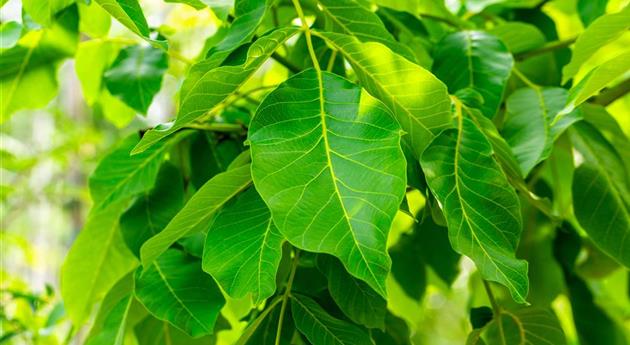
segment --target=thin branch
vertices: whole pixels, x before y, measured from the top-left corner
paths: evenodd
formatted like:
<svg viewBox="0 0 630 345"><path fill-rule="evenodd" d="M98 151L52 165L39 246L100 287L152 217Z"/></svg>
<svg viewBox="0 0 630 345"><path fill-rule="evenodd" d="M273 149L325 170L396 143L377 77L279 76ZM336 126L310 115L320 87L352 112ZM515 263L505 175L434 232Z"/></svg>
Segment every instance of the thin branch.
<svg viewBox="0 0 630 345"><path fill-rule="evenodd" d="M624 96L630 92L630 78L627 79L612 87L608 88L604 90L597 96L593 98L594 103L604 106L606 106L612 103L618 99Z"/></svg>
<svg viewBox="0 0 630 345"><path fill-rule="evenodd" d="M286 308L291 291L293 282L297 269L299 261L299 250L296 250L294 256L290 274L287 283L282 299L282 303L281 307L275 341L275 345L279 345L280 343L284 317Z"/></svg>
<svg viewBox="0 0 630 345"><path fill-rule="evenodd" d="M536 56L540 55L567 47L574 43L577 37L573 37L573 38L551 42L539 48L528 51L521 53L515 55L516 60L520 61Z"/></svg>
<svg viewBox="0 0 630 345"><path fill-rule="evenodd" d="M240 132L244 131L243 126L237 124L223 123L210 123L206 124L190 123L183 127L188 128L202 130L217 132L229 133Z"/></svg>

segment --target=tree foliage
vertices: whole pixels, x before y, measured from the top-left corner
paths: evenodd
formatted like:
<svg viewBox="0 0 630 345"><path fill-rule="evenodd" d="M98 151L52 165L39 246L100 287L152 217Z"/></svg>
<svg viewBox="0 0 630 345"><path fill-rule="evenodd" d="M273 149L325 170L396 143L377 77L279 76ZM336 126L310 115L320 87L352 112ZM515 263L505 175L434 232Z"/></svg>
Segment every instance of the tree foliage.
<svg viewBox="0 0 630 345"><path fill-rule="evenodd" d="M564 20L543 1L470 0L466 1L304 0L165 1L197 18L210 15L218 30L199 39L197 52L185 51L178 30L146 19L149 6L135 0L60 1L24 0L22 22L4 22L0 29L0 118L7 122L17 111L44 107L58 92L57 68L65 59L72 59L85 102L123 132L132 120L143 128L126 136L102 158L88 180L92 208L61 269L61 294L76 337L88 344L405 344L427 342L397 305L402 298L419 303L437 287L447 293L469 278L468 344L627 344L628 305L609 303L625 312L625 320L596 301L587 278L603 279L618 271L625 279L624 300L629 299L630 237L630 174L628 106L630 55L627 44L630 6L618 1L574 1L571 15L584 29L577 37L558 39ZM167 123L147 125L162 93L176 101ZM607 106L622 101L622 112ZM90 332L77 332L89 324Z"/></svg>

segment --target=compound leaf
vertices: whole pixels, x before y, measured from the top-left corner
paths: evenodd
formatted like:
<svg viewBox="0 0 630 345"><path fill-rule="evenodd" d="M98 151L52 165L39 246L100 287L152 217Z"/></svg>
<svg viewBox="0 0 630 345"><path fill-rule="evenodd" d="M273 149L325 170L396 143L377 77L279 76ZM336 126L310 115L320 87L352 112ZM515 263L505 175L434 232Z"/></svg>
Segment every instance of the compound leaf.
<svg viewBox="0 0 630 345"><path fill-rule="evenodd" d="M310 69L290 78L267 96L258 109L251 123L249 133L252 157L252 176L257 189L270 208L275 222L282 234L294 245L305 250L336 255L352 275L365 281L381 295L385 296L385 280L391 263L386 251L387 234L406 187L406 170L404 157L400 145L400 129L387 108L360 88L337 75Z"/></svg>

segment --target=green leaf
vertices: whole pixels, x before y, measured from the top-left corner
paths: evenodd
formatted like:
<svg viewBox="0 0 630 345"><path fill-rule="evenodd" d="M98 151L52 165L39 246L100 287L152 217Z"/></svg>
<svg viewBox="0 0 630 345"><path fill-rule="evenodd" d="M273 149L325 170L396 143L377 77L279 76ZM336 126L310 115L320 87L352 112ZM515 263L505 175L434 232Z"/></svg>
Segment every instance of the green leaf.
<svg viewBox="0 0 630 345"><path fill-rule="evenodd" d="M448 85L448 89L452 94L463 89L470 88L482 95L484 101L480 109L486 117L493 118L501 102L510 73L514 63L513 58L503 43L497 38L491 34L479 31L462 31L445 36L437 45L433 56L435 61L433 68L434 74Z"/></svg>
<svg viewBox="0 0 630 345"><path fill-rule="evenodd" d="M367 345L373 343L366 331L348 322L337 319L331 316L320 306L315 301L308 297L296 294L291 294L291 311L297 329L314 345Z"/></svg>
<svg viewBox="0 0 630 345"><path fill-rule="evenodd" d="M354 322L365 326L369 328L375 328L384 329L387 310L387 301L380 296L380 295L364 282L355 278L350 275L339 261L332 256L319 255L317 261L317 266L327 278L328 282L328 291L335 302L346 316Z"/></svg>
<svg viewBox="0 0 630 345"><path fill-rule="evenodd" d="M119 22L133 32L138 35L148 40L149 40L150 31L144 14L137 0L95 0L100 6Z"/></svg>
<svg viewBox="0 0 630 345"><path fill-rule="evenodd" d="M415 61L414 55L409 48L396 41L394 37L388 32L383 23L377 15L354 0L317 0L319 7L331 20L334 27L339 29L339 32L353 36L363 42L378 42L411 61Z"/></svg>
<svg viewBox="0 0 630 345"><path fill-rule="evenodd" d="M140 249L143 243L153 236L160 232L177 213L184 204L184 185L182 177L180 173L175 166L168 162L163 164L158 173L155 185L151 190L140 195L134 203L120 218L120 229L125 242L136 257L140 258Z"/></svg>
<svg viewBox="0 0 630 345"><path fill-rule="evenodd" d="M533 307L529 308L525 308L515 311L501 310L499 316L489 323L485 328L483 332L482 337L487 345L518 344L545 345L551 344L558 345L567 344L566 338L558 320L554 313L548 309L536 308Z"/></svg>
<svg viewBox="0 0 630 345"><path fill-rule="evenodd" d="M417 301L421 299L425 292L427 283L427 273L426 264L423 258L419 245L418 236L414 233L413 235L407 234L402 234L397 242L389 251L392 261L391 273L396 281L407 295Z"/></svg>
<svg viewBox="0 0 630 345"><path fill-rule="evenodd" d="M606 13L606 7L608 3L608 0L577 0L577 9L581 20L585 27L587 27L596 19Z"/></svg>
<svg viewBox="0 0 630 345"><path fill-rule="evenodd" d="M447 129L435 139L423 154L421 162L429 187L440 203L447 221L450 241L454 250L472 258L484 279L499 282L508 288L514 300L523 304L528 293L527 262L515 258L515 253L521 234L522 222L518 198L498 164L492 156L492 147L483 134L469 118L463 116L458 108L458 129Z"/></svg>
<svg viewBox="0 0 630 345"><path fill-rule="evenodd" d="M103 40L91 40L80 43L75 56L75 70L80 83L84 98L89 105L93 105L97 100L101 94L102 90L102 82L103 74L107 67L111 65L116 58L118 51L118 47L114 42Z"/></svg>
<svg viewBox="0 0 630 345"><path fill-rule="evenodd" d="M246 63L236 66L223 66L217 67L212 63L204 61L192 67L187 78L182 86L178 116L174 123L166 126L159 126L145 133L142 140L134 150L132 154L137 154L145 150L159 141L207 113L216 111L223 105L227 98L240 88L262 65L280 45L297 32L297 28L283 28L275 31L259 39L249 47Z"/></svg>
<svg viewBox="0 0 630 345"><path fill-rule="evenodd" d="M215 212L236 195L247 188L251 183L250 165L245 165L217 175L207 182L191 197L182 210L178 212L175 216L162 231L145 242L140 250L143 266L147 267L176 241L188 234L206 229Z"/></svg>
<svg viewBox="0 0 630 345"><path fill-rule="evenodd" d="M407 134L407 139L414 151L415 156L419 157L430 141L444 129L451 126L450 111L450 101L445 85L429 72L399 56L381 44L373 42L361 43L354 38L339 34L318 32L317 35L323 38L331 45L341 52L352 66L361 84L370 94L379 99L388 107Z"/></svg>
<svg viewBox="0 0 630 345"><path fill-rule="evenodd" d="M252 158L252 176L257 189L270 208L275 222L283 235L294 245L305 250L336 255L352 275L365 281L381 295L385 296L385 279L390 267L390 260L386 252L387 234L406 187L405 161L400 145L400 129L388 110L378 101L345 79L327 72L317 72L311 69L293 76L268 95L259 107L249 129Z"/></svg>
<svg viewBox="0 0 630 345"><path fill-rule="evenodd" d="M235 344L240 345L248 344L253 345L272 345L276 344L285 345L290 345L295 331L295 327L293 323L293 319L287 314L283 317L282 329L279 343L276 343L277 330L282 309L280 303L281 299L277 299L262 312L258 316L255 321L250 324L243 334Z"/></svg>
<svg viewBox="0 0 630 345"><path fill-rule="evenodd" d="M93 209L88 216L85 225L69 251L62 268L61 279L61 292L67 313L75 324L82 324L88 317L95 302L101 299L106 292L121 278L138 265L137 261L126 246L118 229L118 220L120 215L125 209L126 203L120 202L99 210Z"/></svg>
<svg viewBox="0 0 630 345"><path fill-rule="evenodd" d="M96 209L102 209L120 200L124 200L150 189L154 184L160 166L166 152L176 143L192 132L183 132L169 141L164 142L138 155L131 156L130 152L139 140L138 134L133 134L124 139L112 152L103 158L89 179L90 193Z"/></svg>
<svg viewBox="0 0 630 345"><path fill-rule="evenodd" d="M0 50L12 48L17 43L21 36L23 29L22 25L20 23L13 21L8 21L0 25Z"/></svg>
<svg viewBox="0 0 630 345"><path fill-rule="evenodd" d="M135 281L136 286L135 294L140 302L156 317L169 323L193 337L197 337L213 333L214 325L225 302L220 290L212 278L202 271L200 260L175 249L169 249L143 270L137 269Z"/></svg>
<svg viewBox="0 0 630 345"><path fill-rule="evenodd" d="M109 344L122 345L126 326L128 313L134 299L133 294L134 287L132 274L128 274L123 278L108 292L100 306L99 312L86 340L86 345L105 345Z"/></svg>
<svg viewBox="0 0 630 345"><path fill-rule="evenodd" d="M217 215L209 229L205 243L203 257L203 269L215 278L228 295L234 298L240 298L251 292L254 303L258 304L273 294L276 290L276 275L282 254L282 245L284 239L272 221L271 214L269 210L254 188L249 189L227 204Z"/></svg>
<svg viewBox="0 0 630 345"><path fill-rule="evenodd" d="M111 15L95 2L86 3L78 0L79 15L81 19L79 25L80 32L84 33L93 38L100 38L107 35L111 26Z"/></svg>
<svg viewBox="0 0 630 345"><path fill-rule="evenodd" d="M65 8L71 5L75 0L22 0L22 5L25 11L30 15L32 19L41 24L45 26L50 26L54 19L55 14Z"/></svg>
<svg viewBox="0 0 630 345"><path fill-rule="evenodd" d="M613 258L630 269L630 241L625 240L630 237L630 206L624 202L624 197L619 193L627 193L627 191L617 190L610 179L601 168L585 163L580 166L575 170L572 189L574 210L576 217L581 225L596 245Z"/></svg>
<svg viewBox="0 0 630 345"><path fill-rule="evenodd" d="M596 53L601 48L618 38L630 28L630 6L626 6L624 9L617 13L609 14L602 16L597 19L578 37L572 50L572 54L571 61L562 69L562 84L564 84L578 73L580 67Z"/></svg>
<svg viewBox="0 0 630 345"><path fill-rule="evenodd" d="M620 77L630 69L630 52L625 52L611 59L610 59L593 69L588 73L575 85L570 89L566 107L564 112L569 112L587 100L592 96L596 94L607 85Z"/></svg>
<svg viewBox="0 0 630 345"><path fill-rule="evenodd" d="M410 338L410 330L405 320L393 315L390 311L386 314L385 327L385 332L374 329L370 331L374 343L380 345L412 345Z"/></svg>
<svg viewBox="0 0 630 345"><path fill-rule="evenodd" d="M154 96L160 89L163 76L168 67L168 59L166 54L163 50L149 46L135 45L122 49L119 53L116 59L103 76L104 82L111 94L118 97L131 107L141 113L146 114Z"/></svg>
<svg viewBox="0 0 630 345"><path fill-rule="evenodd" d="M198 10L199 10L204 8L208 6L203 2L200 0L165 0L166 3L181 3L186 4Z"/></svg>
<svg viewBox="0 0 630 345"><path fill-rule="evenodd" d="M487 31L501 40L512 54L520 53L542 47L545 43L546 39L542 32L535 26L531 24L520 22L505 22Z"/></svg>
<svg viewBox="0 0 630 345"><path fill-rule="evenodd" d="M536 165L549 157L555 141L568 126L581 119L581 112L575 110L567 114L558 115L566 103L567 93L565 89L553 87L537 88L521 88L512 93L506 102L507 114L502 133L509 144L520 165L523 176L527 176Z"/></svg>

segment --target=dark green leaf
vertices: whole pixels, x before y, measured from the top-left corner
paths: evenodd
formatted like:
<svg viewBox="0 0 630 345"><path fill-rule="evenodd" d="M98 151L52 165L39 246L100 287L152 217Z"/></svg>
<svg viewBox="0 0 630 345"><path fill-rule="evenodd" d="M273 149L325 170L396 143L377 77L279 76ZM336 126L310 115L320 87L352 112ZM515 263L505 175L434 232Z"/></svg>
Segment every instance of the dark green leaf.
<svg viewBox="0 0 630 345"><path fill-rule="evenodd" d="M121 216L120 223L120 230L127 245L136 257L140 258L140 248L144 242L161 231L182 207L184 202L184 190L183 181L180 173L175 166L169 163L164 163L158 173L155 186L149 191L139 196L133 205Z"/></svg>
<svg viewBox="0 0 630 345"><path fill-rule="evenodd" d="M117 58L105 73L104 78L104 82L111 94L118 97L131 107L141 113L146 114L154 96L160 89L163 76L168 67L168 61L166 53L160 49L147 46L134 45L121 50Z"/></svg>
<svg viewBox="0 0 630 345"><path fill-rule="evenodd" d="M502 170L492 156L492 148L483 134L471 120L459 113L459 128L446 130L435 139L423 154L421 162L429 187L441 204L448 224L450 241L455 251L468 256L475 262L483 278L501 283L508 288L514 300L520 303L524 302L528 292L527 263L514 257L520 237L522 224L519 202L514 190L509 184Z"/></svg>
<svg viewBox="0 0 630 345"><path fill-rule="evenodd" d="M282 245L284 239L272 221L271 215L269 210L254 188L250 188L226 205L217 215L209 229L205 242L203 261L203 269L214 277L227 294L235 298L240 298L251 292L254 303L258 304L273 294L276 289L275 281L279 263L282 255Z"/></svg>
<svg viewBox="0 0 630 345"><path fill-rule="evenodd" d="M606 13L606 7L608 3L608 0L577 0L577 7L580 18L585 27L587 27L596 19Z"/></svg>
<svg viewBox="0 0 630 345"><path fill-rule="evenodd" d="M201 261L178 250L169 249L143 270L137 269L135 282L136 286L135 294L141 303L156 317L166 321L193 337L211 334L220 311L225 301L217 285L201 268Z"/></svg>
<svg viewBox="0 0 630 345"><path fill-rule="evenodd" d="M385 296L385 279L391 263L386 251L387 234L406 188L405 160L400 145L400 129L390 113L381 103L347 80L330 73L307 70L287 80L265 98L252 121L249 132L252 156L252 176L257 189L270 208L276 225L292 244L303 249L337 256L352 275L365 281L381 295Z"/></svg>
<svg viewBox="0 0 630 345"><path fill-rule="evenodd" d="M345 315L354 322L365 326L369 328L385 329L385 318L387 311L387 302L376 292L364 282L352 277L338 260L330 256L319 255L317 261L317 265L322 272L326 275L328 282L328 289L333 299Z"/></svg>
<svg viewBox="0 0 630 345"><path fill-rule="evenodd" d="M468 88L474 89L483 96L484 102L481 108L482 112L486 117L493 118L501 102L510 73L514 63L512 56L502 42L496 37L484 32L476 31L461 31L447 36L439 42L433 55L435 62L433 68L435 75L447 84L450 92L454 93L461 89Z"/></svg>
<svg viewBox="0 0 630 345"><path fill-rule="evenodd" d="M291 310L296 327L314 345L368 345L373 343L366 331L353 324L335 318L329 315L325 310L309 297L293 294L291 297Z"/></svg>

